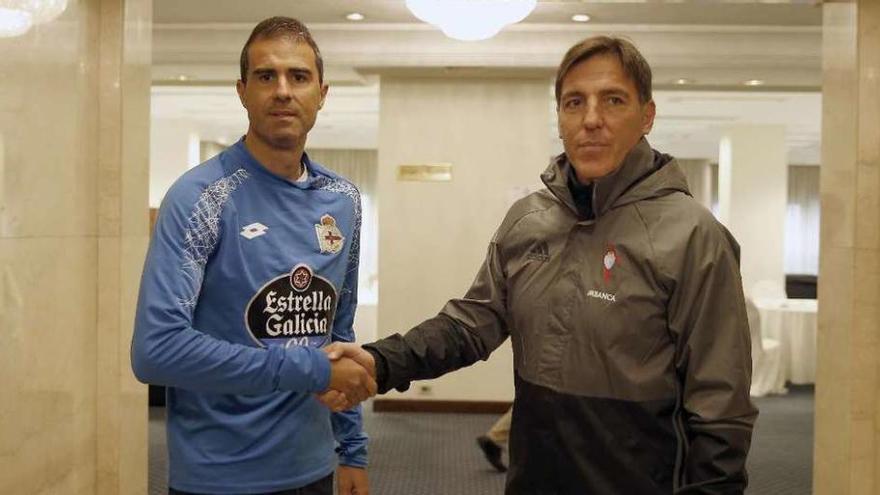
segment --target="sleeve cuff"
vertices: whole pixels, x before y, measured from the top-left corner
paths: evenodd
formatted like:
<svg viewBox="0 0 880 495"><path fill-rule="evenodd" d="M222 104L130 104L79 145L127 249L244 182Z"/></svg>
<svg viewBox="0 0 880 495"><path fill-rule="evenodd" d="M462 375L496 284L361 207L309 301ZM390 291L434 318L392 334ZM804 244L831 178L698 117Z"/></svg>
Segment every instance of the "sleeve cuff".
<svg viewBox="0 0 880 495"><path fill-rule="evenodd" d="M314 369L311 392L322 392L328 389L330 383L331 373L331 366L326 354L323 350L311 348L307 348L313 353L313 357Z"/></svg>
<svg viewBox="0 0 880 495"><path fill-rule="evenodd" d="M374 357L376 370L376 380L379 394L384 394L392 389L403 392L409 389L410 385L410 380L406 379L401 379L400 375L402 370L398 367L394 376L392 376L392 370L388 360L379 349L386 349L380 346L397 346L399 350L403 344L401 344L403 338L399 333L370 344L365 345L362 347Z"/></svg>
<svg viewBox="0 0 880 495"><path fill-rule="evenodd" d="M344 456L340 456L340 460L339 464L343 466L353 467L366 469L368 465L365 458Z"/></svg>
<svg viewBox="0 0 880 495"><path fill-rule="evenodd" d="M377 386L380 393L384 393L389 390L386 386L388 378L388 367L387 362L382 354L380 353L369 344L363 346L363 349L370 353L373 356L375 365L376 379Z"/></svg>
<svg viewBox="0 0 880 495"><path fill-rule="evenodd" d="M367 459L366 439L363 439L362 443L352 448L350 447L348 452L345 452L343 448L340 445L339 452L339 464L341 465L359 468L366 468L368 464Z"/></svg>
<svg viewBox="0 0 880 495"><path fill-rule="evenodd" d="M329 360L322 350L304 346L297 346L284 350L284 357L280 371L279 389L302 392L322 392L329 388L331 368Z"/></svg>

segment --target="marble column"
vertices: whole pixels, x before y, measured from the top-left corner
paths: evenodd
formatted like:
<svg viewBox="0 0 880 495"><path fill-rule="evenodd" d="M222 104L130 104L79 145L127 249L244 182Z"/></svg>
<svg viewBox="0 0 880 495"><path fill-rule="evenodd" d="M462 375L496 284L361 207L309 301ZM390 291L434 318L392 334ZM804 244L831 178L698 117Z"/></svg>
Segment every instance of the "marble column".
<svg viewBox="0 0 880 495"><path fill-rule="evenodd" d="M826 1L823 6L823 143L820 185L821 217L819 288L819 322L815 425L814 492L818 495L880 494L880 324L880 117L880 3L875 0Z"/></svg>
<svg viewBox="0 0 880 495"><path fill-rule="evenodd" d="M145 387L137 383L130 372L129 349L136 290L147 239L147 210L151 0L83 0L71 3L64 15L17 38L0 39L0 246L0 434L0 493L87 495L147 493L147 411Z"/></svg>
<svg viewBox="0 0 880 495"><path fill-rule="evenodd" d="M719 218L737 239L741 249L741 270L744 289L750 295L758 282L775 287L775 297L784 297L784 265L786 205L787 199L787 157L785 139L785 127L778 125L738 125L726 129L720 143L719 158ZM772 297L765 289L764 293L752 294L756 297Z"/></svg>

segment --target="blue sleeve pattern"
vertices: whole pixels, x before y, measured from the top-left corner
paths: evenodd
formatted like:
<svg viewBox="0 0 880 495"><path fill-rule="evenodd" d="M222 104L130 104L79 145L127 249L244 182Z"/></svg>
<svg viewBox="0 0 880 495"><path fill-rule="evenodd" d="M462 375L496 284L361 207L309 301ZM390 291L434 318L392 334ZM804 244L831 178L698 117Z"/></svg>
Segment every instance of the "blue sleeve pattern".
<svg viewBox="0 0 880 495"><path fill-rule="evenodd" d="M237 187L248 178L248 173L243 169L239 169L229 176L221 178L210 185L201 193L188 219L184 236L182 273L190 285L190 296L179 299L180 306L191 308L195 307L201 287L205 266L220 237L220 218L223 207Z"/></svg>
<svg viewBox="0 0 880 495"><path fill-rule="evenodd" d="M346 182L329 179L319 187L322 189L345 194L352 200L354 208L354 223L345 279L341 292L338 316L334 325L332 341L355 342L353 325L357 303L359 253L360 249L361 209L360 195L355 187ZM340 456L340 463L345 466L367 467L367 449L368 437L363 430L362 417L362 406L359 405L352 409L332 414L331 419L335 437L338 443L337 451Z"/></svg>

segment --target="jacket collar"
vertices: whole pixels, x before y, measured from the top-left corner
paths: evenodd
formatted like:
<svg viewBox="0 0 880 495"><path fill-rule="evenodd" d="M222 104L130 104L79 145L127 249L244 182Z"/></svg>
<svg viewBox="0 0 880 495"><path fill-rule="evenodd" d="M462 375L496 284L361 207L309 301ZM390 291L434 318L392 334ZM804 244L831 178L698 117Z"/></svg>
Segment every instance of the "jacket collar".
<svg viewBox="0 0 880 495"><path fill-rule="evenodd" d="M650 174L655 168L653 151L644 136L630 151L624 159L622 164L615 172L595 181L592 199L593 203L592 210L597 218L602 216L615 205L619 198L641 179ZM564 204L576 214L578 210L568 186L567 179L572 166L564 153L556 156L543 174L541 178L550 191Z"/></svg>

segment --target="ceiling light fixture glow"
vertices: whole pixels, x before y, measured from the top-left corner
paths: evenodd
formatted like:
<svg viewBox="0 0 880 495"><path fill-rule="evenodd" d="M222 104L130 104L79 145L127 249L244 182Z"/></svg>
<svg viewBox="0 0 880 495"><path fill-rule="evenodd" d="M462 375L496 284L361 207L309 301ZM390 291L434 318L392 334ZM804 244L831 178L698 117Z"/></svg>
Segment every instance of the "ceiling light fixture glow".
<svg viewBox="0 0 880 495"><path fill-rule="evenodd" d="M686 78L679 78L674 81L674 84L679 85L684 85L693 84L694 80Z"/></svg>
<svg viewBox="0 0 880 495"><path fill-rule="evenodd" d="M0 38L7 38L19 36L24 34L30 29L33 24L33 18L31 14L22 10L0 7Z"/></svg>
<svg viewBox="0 0 880 495"><path fill-rule="evenodd" d="M534 10L538 0L406 0L406 7L419 19L437 27L450 38L465 41L474 41L487 39L493 37L505 27L523 20Z"/></svg>
<svg viewBox="0 0 880 495"><path fill-rule="evenodd" d="M30 12L33 16L33 20L34 24L41 24L49 22L60 16L66 9L68 5L68 0L4 0L13 4L17 4L17 8Z"/></svg>
<svg viewBox="0 0 880 495"><path fill-rule="evenodd" d="M765 80L756 79L753 79L745 81L742 83L747 86L761 86L765 84Z"/></svg>
<svg viewBox="0 0 880 495"><path fill-rule="evenodd" d="M55 19L65 11L68 5L68 0L0 0L0 37L13 37L25 34L33 25L47 23Z"/></svg>
<svg viewBox="0 0 880 495"><path fill-rule="evenodd" d="M351 21L360 21L365 19L363 18L365 18L363 14L357 12L353 12L346 15L346 19L350 20Z"/></svg>
<svg viewBox="0 0 880 495"><path fill-rule="evenodd" d="M592 19L591 18L590 16L586 14L576 14L571 17L571 21L583 23L588 22Z"/></svg>

